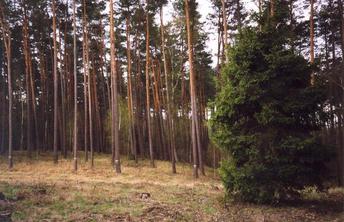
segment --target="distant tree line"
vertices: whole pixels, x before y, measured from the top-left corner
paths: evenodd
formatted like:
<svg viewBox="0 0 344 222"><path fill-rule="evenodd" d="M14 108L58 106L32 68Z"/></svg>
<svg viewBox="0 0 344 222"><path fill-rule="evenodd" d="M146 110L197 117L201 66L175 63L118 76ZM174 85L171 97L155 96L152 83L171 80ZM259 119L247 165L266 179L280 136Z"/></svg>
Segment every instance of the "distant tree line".
<svg viewBox="0 0 344 222"><path fill-rule="evenodd" d="M200 168L204 174L204 163L208 147L206 120L207 114L207 102L215 93L211 55L206 49L207 36L200 21L201 16L197 11L197 1L173 1L174 18L165 25L163 9L168 1L117 0L113 1L64 1L60 0L28 1L1 1L1 74L0 78L1 90L0 97L1 103L1 153L8 153L12 168L13 150L26 150L29 157L41 152L52 151L55 164L60 157L67 158L69 153L74 152L74 169L77 170L77 151L83 151L85 160L94 166L94 152L112 153L112 162L117 172L121 173L120 162L120 155L126 155L137 162L139 158L150 157L153 168L155 159L170 160L172 164L172 171L176 172L175 161L194 161L196 177ZM193 114L190 119L191 109Z"/></svg>

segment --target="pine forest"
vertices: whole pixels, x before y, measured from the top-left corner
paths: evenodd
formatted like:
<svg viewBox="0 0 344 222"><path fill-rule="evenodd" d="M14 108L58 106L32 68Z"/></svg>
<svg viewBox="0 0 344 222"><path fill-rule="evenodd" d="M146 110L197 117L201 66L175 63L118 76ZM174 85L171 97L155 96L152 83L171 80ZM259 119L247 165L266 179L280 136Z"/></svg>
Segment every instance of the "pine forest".
<svg viewBox="0 0 344 222"><path fill-rule="evenodd" d="M253 221L344 221L344 0L0 0L0 221Z"/></svg>

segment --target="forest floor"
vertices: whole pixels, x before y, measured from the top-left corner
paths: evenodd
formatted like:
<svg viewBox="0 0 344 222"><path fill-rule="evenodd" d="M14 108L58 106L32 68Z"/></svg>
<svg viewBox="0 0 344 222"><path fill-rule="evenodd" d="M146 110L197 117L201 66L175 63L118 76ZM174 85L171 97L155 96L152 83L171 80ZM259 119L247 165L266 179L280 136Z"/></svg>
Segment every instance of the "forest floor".
<svg viewBox="0 0 344 222"><path fill-rule="evenodd" d="M41 156L30 161L16 154L15 165L13 171L8 171L5 158L0 158L0 221L5 221L6 215L11 215L12 221L159 221L282 221L344 221L344 189L332 189L325 193L319 193L310 191L304 200L293 203L286 203L276 206L248 204L224 201L224 193L221 182L211 169L207 169L206 176L202 176L197 180L192 179L192 168L187 164L177 164L177 175L172 175L169 162L157 161L157 168L149 168L149 161L140 161L137 166L133 161L124 160L122 164L123 173L119 175L115 174L111 167L109 155L96 155L94 168L90 170L89 163L80 160L78 173L73 173L71 160L60 160L58 165L54 165L51 157Z"/></svg>

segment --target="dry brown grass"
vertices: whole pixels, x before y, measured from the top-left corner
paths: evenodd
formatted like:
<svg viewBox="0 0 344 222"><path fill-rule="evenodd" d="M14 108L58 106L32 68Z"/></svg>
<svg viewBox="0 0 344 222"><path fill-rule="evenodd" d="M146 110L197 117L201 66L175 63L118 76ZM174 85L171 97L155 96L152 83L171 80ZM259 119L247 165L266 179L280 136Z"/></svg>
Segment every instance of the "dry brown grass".
<svg viewBox="0 0 344 222"><path fill-rule="evenodd" d="M26 183L35 183L43 181L50 183L68 182L95 183L106 183L113 184L118 182L131 184L148 183L163 186L176 186L180 185L192 188L196 186L220 186L219 178L213 176L213 171L208 168L206 174L212 176L201 177L197 180L193 180L191 165L183 164L177 164L177 174L171 174L171 163L163 161L156 161L157 168L151 168L148 161L144 160L136 164L132 161L122 160L122 174L117 175L111 166L111 160L109 155L95 155L95 167L92 169L89 163L79 159L78 170L76 174L72 170L72 160L68 159L60 159L58 165L53 164L51 156L47 155L41 155L33 160L29 160L23 155L17 155L18 156L13 170L8 172L6 162L3 158L0 165L0 180L5 180L8 182L19 180Z"/></svg>
<svg viewBox="0 0 344 222"><path fill-rule="evenodd" d="M207 169L207 176L203 176L196 180L192 179L192 168L187 164L177 164L177 175L172 174L170 163L157 160L157 168L151 168L148 161L140 161L137 166L133 161L123 160L122 166L123 174L117 175L111 166L110 155L96 155L95 166L92 170L89 165L82 160L79 161L79 169L77 173L73 173L71 160L60 160L58 165L53 164L51 155L43 155L30 160L20 153L16 153L15 169L8 171L5 158L0 159L0 192L5 193L6 201L0 201L0 211L11 211L13 221L341 221L342 217L341 205L343 198L341 191L332 190L329 195L322 195L314 201L290 204L276 207L268 206L261 206L224 201L224 191L218 177L213 177L212 169ZM143 198L142 193L148 193L149 197Z"/></svg>
<svg viewBox="0 0 344 222"><path fill-rule="evenodd" d="M18 220L32 218L32 220L54 218L59 221L70 220L92 221L135 220L139 219L175 221L175 219L187 221L195 216L191 214L196 213L204 218L209 217L199 208L207 205L208 199L213 206L213 200L222 196L220 179L207 176L194 180L192 176L192 168L186 164L177 164L177 174L172 174L170 162L156 161L157 167L151 168L148 161L144 160L136 164L132 161L122 160L122 174L117 175L111 166L111 160L109 155L95 155L95 165L93 169L83 160L79 160L79 167L77 173L72 172L72 160L60 159L58 165L53 164L51 156L43 155L29 160L22 154L17 154L14 170L8 171L5 159L1 159L0 170L0 190L16 190L13 195L23 196L24 203L17 204L14 217ZM36 195L35 189L38 185L49 191L42 195ZM140 193L149 193L150 197L144 200L140 197ZM202 204L197 204L199 195L204 195ZM76 204L77 209L70 211L67 206ZM214 175L211 170L207 168L207 175ZM26 208L19 207L26 204ZM211 213L215 213L215 210L211 209Z"/></svg>

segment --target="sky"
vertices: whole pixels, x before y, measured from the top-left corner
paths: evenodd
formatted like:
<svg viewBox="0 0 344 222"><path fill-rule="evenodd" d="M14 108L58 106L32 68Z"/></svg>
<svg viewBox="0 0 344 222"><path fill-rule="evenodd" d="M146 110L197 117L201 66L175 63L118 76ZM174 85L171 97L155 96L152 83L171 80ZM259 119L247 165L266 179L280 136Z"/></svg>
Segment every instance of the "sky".
<svg viewBox="0 0 344 222"><path fill-rule="evenodd" d="M214 30L212 26L207 21L208 15L212 13L213 12L213 8L211 2L211 0L197 0L198 4L198 9L197 9L201 16L201 21L206 23L205 24L204 30L209 33L208 34L209 38L207 44L207 50L212 54L213 60L212 66L215 67L216 65L217 42L217 32L214 32ZM172 18L173 11L172 0L171 2L170 0L168 5L164 10L164 18L166 22L170 21ZM252 10L257 10L257 5L253 2L256 0L242 0L245 6L245 9L249 11Z"/></svg>
<svg viewBox="0 0 344 222"><path fill-rule="evenodd" d="M198 11L201 15L201 20L202 22L206 22L208 15L213 12L212 6L210 0L198 0ZM211 35L210 33L207 45L207 50L212 54L213 58L213 67L215 67L216 63L216 58L217 46L216 35ZM169 21L172 19L173 9L172 3L170 0L169 3L164 12L164 16L167 23ZM210 28L209 24L205 23L206 24L205 29L205 31L210 32L211 30L211 26Z"/></svg>

